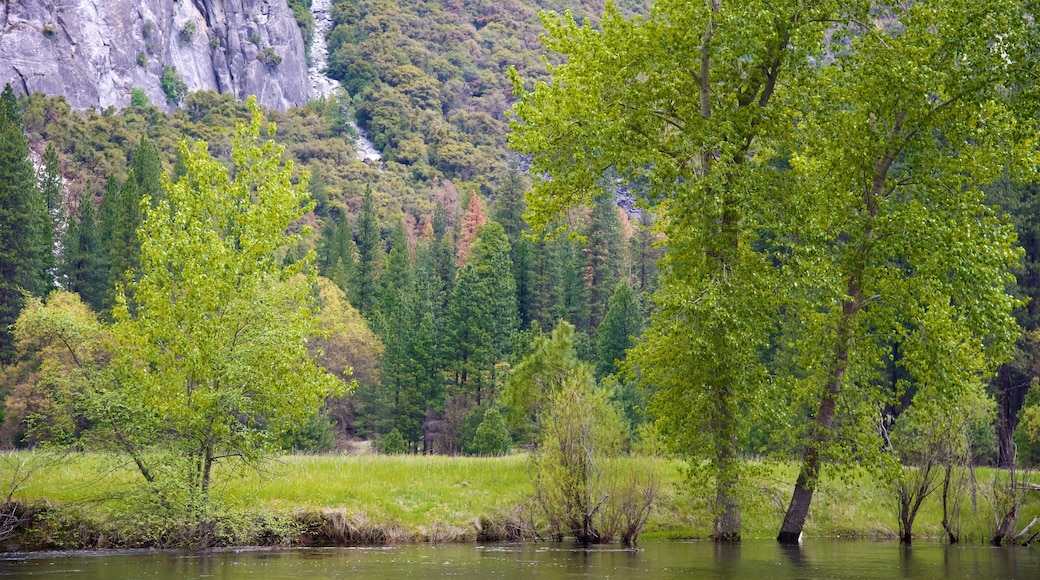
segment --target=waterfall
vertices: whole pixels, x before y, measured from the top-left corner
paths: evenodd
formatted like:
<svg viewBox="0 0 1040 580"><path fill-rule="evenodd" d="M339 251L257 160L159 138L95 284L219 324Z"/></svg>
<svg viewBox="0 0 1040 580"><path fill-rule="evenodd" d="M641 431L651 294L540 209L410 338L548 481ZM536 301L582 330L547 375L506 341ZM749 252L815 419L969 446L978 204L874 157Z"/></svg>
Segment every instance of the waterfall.
<svg viewBox="0 0 1040 580"><path fill-rule="evenodd" d="M311 56L309 75L313 96L317 98L330 96L340 87L339 82L325 75L328 58L328 51L326 36L332 26L331 11L331 0L311 0L311 10L314 18L315 28L310 52ZM352 119L349 124L358 136L355 142L355 147L357 151L357 158L363 161L378 161L382 158L379 152L368 138L365 132L357 126Z"/></svg>

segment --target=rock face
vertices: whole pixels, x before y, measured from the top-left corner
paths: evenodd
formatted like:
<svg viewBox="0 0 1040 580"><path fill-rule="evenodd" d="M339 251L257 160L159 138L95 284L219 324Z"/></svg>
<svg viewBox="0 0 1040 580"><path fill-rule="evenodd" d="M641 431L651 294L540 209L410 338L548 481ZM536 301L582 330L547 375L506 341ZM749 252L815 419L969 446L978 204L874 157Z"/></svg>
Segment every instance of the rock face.
<svg viewBox="0 0 1040 580"><path fill-rule="evenodd" d="M163 72L172 67L188 91L207 90L233 94L240 99L253 94L263 106L280 110L306 103L311 96L303 38L285 0L5 0L0 7L0 85L9 82L18 93L42 92L51 95L64 95L72 107L79 109L129 106L132 87L142 89L152 103L172 107L162 86Z"/></svg>

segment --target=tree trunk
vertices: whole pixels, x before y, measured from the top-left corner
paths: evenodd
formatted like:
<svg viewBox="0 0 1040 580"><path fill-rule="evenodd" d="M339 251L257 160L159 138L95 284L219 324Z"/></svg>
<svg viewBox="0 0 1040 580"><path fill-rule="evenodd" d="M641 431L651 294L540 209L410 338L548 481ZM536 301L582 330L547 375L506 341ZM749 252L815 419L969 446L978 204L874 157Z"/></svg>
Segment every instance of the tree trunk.
<svg viewBox="0 0 1040 580"><path fill-rule="evenodd" d="M959 536L954 530L950 521L949 498L949 494L952 475L952 463L946 462L945 469L942 497L943 516L942 521L942 526L947 534L950 544L955 544L959 542Z"/></svg>
<svg viewBox="0 0 1040 580"><path fill-rule="evenodd" d="M739 476L734 466L729 466L719 473L716 479L716 501L713 539L717 542L741 542L741 511L738 498L736 495Z"/></svg>
<svg viewBox="0 0 1040 580"><path fill-rule="evenodd" d="M848 339L851 324L847 322L839 331L839 339L836 351L834 371L827 389L822 396L814 425L811 439L804 450L803 461L786 515L777 538L778 543L789 545L798 544L802 533L814 492L818 483L821 467L820 449L830 437L833 426L837 400L847 364L848 354ZM847 301L844 308L845 314L850 314L855 305ZM858 291L854 294L850 292L850 296L858 296Z"/></svg>

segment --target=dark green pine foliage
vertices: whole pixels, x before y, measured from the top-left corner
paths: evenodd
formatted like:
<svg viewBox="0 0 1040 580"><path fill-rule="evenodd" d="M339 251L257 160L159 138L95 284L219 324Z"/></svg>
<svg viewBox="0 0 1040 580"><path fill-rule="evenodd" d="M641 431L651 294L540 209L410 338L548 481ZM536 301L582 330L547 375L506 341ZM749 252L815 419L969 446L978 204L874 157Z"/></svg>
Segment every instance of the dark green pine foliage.
<svg viewBox="0 0 1040 580"><path fill-rule="evenodd" d="M439 203L435 209L432 222L434 238L432 252L432 290L435 302L433 311L436 319L443 320L446 316L450 297L453 292L457 274L455 232L447 227L447 219L446 212Z"/></svg>
<svg viewBox="0 0 1040 580"><path fill-rule="evenodd" d="M1018 244L1024 249L1024 256L1015 272L1015 282L1011 289L1017 297L1027 299L1013 312L1023 332L1016 344L1016 351L1013 358L999 367L990 387L997 404L997 418L995 425L998 446L997 465L1009 467L1016 458L1014 435L1020 419L1020 413L1033 386L1038 361L1040 357L1039 344L1029 333L1040 328L1040 186L1033 184L1022 184L1005 177L986 188L986 200L988 204L998 207L1003 216L1014 225L1018 238ZM1019 454L1028 458L1031 453L1021 448Z"/></svg>
<svg viewBox="0 0 1040 580"><path fill-rule="evenodd" d="M381 389L376 411L387 418L382 423L398 430L407 442L418 443L422 434L422 423L426 407L421 391L417 383L412 355L417 331L417 302L413 290L410 254L403 223L398 221L391 239L391 246L382 278L382 285L376 315L376 326L386 348L380 361Z"/></svg>
<svg viewBox="0 0 1040 580"><path fill-rule="evenodd" d="M588 308L589 318L586 327L590 332L597 327L606 314L609 301L616 285L621 276L624 241L617 207L614 202L612 194L596 196L591 211L586 244L588 299Z"/></svg>
<svg viewBox="0 0 1040 580"><path fill-rule="evenodd" d="M10 333L10 324L15 322L23 305L23 290L34 291L40 289L41 269L44 265L43 257L37 255L42 244L36 239L38 217L34 214L43 207L43 198L36 184L15 93L8 83L0 97L0 363L6 364L15 359L15 346ZM33 197L40 199L38 204Z"/></svg>
<svg viewBox="0 0 1040 580"><path fill-rule="evenodd" d="M543 237L531 244L532 250L529 254L529 315L533 321L537 321L543 329L552 329L559 320L567 317L567 310L564 298L563 259L566 254L567 246L570 242L561 236L557 238Z"/></svg>
<svg viewBox="0 0 1040 580"><path fill-rule="evenodd" d="M375 309L379 291L379 270L383 252L379 228L377 224L372 189L367 187L363 197L361 210L357 222L356 243L358 258L354 268L354 274L348 289L348 296L351 302L363 315L370 316Z"/></svg>
<svg viewBox="0 0 1040 580"><path fill-rule="evenodd" d="M637 230L630 240L631 275L633 287L640 294L641 300L645 307L646 298L654 292L658 285L658 273L657 262L663 253L662 248L655 245L655 237L653 231L653 216L648 210L642 209L639 217Z"/></svg>
<svg viewBox="0 0 1040 580"><path fill-rule="evenodd" d="M109 290L107 257L102 250L97 214L92 193L87 193L78 205L77 212L69 216L68 223L62 237L62 254L59 263L59 279L66 290L79 294L82 300L96 312L103 311Z"/></svg>
<svg viewBox="0 0 1040 580"><path fill-rule="evenodd" d="M467 262L460 271L450 300L446 330L445 354L454 376L454 383L458 391L467 395L479 406L492 394L497 381L495 366L507 358L511 346L510 339L519 326L508 241L501 225L492 220L479 229Z"/></svg>
<svg viewBox="0 0 1040 580"><path fill-rule="evenodd" d="M318 263L320 270L325 277L331 280L345 292L349 292L348 288L354 275L356 259L355 255L356 251L350 226L343 215L336 211L330 217L321 232L321 237L318 250Z"/></svg>
<svg viewBox="0 0 1040 580"><path fill-rule="evenodd" d="M618 371L615 361L621 362L625 361L627 349L634 345L635 341L642 332L644 322L638 297L627 283L621 282L617 286L609 301L609 306L606 314L596 330L596 369L598 379Z"/></svg>
<svg viewBox="0 0 1040 580"><path fill-rule="evenodd" d="M523 182L517 172L510 172L495 200L492 209L492 219L502 225L510 244L514 279L516 286L517 304L521 328L529 328L531 323L535 319L534 315L532 279L531 273L532 249L533 244L524 234L527 228L522 216L526 207Z"/></svg>
<svg viewBox="0 0 1040 580"><path fill-rule="evenodd" d="M62 177L57 150L53 143L48 143L43 156L43 173L40 183L40 187L48 213L51 218L53 224L57 225L60 216L63 199L63 190Z"/></svg>
<svg viewBox="0 0 1040 580"><path fill-rule="evenodd" d="M53 264L51 221L47 213L45 202L38 186L16 99L9 84L0 95L0 363L10 363L16 353L9 327L17 318L23 304L23 291L42 296L53 286L51 268Z"/></svg>
<svg viewBox="0 0 1040 580"><path fill-rule="evenodd" d="M141 141L133 156L130 167L138 189L138 199L149 196L153 207L163 196L161 177L163 171L161 160L157 149L146 137L142 137Z"/></svg>
<svg viewBox="0 0 1040 580"><path fill-rule="evenodd" d="M575 327L575 349L580 359L586 361L590 359L591 352L590 335L593 329L590 324L590 289L587 276L587 259L584 248L577 240L561 237L560 242L562 301L565 319Z"/></svg>
<svg viewBox="0 0 1040 580"><path fill-rule="evenodd" d="M140 260L140 243L137 232L142 222L142 214L140 204L142 196L135 173L132 169L116 194L113 207L104 207L107 201L103 199L103 215L112 221L108 223L103 222L102 227L112 228L104 236L109 242L108 250L109 258L109 287L113 288L118 284L124 284L128 282L132 273L138 269ZM106 197L110 192L106 189Z"/></svg>
<svg viewBox="0 0 1040 580"><path fill-rule="evenodd" d="M441 282L435 274L435 246L427 243L419 247L413 275L413 322L415 330L411 344L410 357L412 377L425 405L425 409L439 412L443 408L444 398L443 363L440 357L439 327L443 322L445 309L439 308L438 303Z"/></svg>

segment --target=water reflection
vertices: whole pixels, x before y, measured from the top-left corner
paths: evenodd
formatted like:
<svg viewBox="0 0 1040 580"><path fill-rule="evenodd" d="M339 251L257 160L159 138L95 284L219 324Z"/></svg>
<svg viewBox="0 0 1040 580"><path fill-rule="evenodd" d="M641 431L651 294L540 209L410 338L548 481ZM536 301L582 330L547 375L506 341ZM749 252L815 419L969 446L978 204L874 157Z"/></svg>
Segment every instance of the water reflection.
<svg viewBox="0 0 1040 580"><path fill-rule="evenodd" d="M567 544L417 545L384 547L277 550L231 550L198 554L179 552L126 552L12 555L0 556L0 578L133 578L178 579L214 578L232 580L251 578L427 578L448 577L481 579L629 578L636 579L685 578L725 579L750 578L756 580L806 578L894 578L915 579L954 578L1040 578L1040 548L993 548L986 546L952 546L921 541L906 547L893 542L810 540L800 547L783 547L770 540L718 545L711 542L643 542L638 550L625 550L614 547L584 548Z"/></svg>

